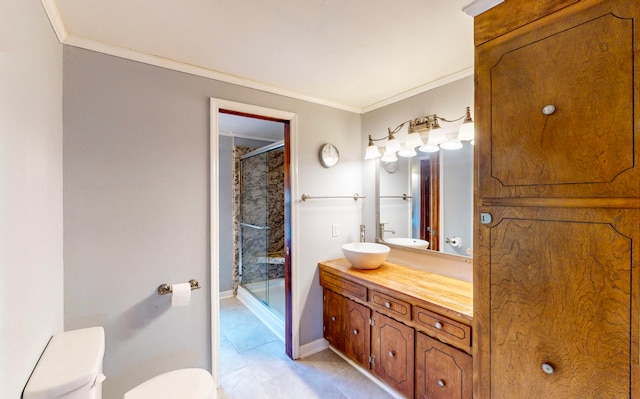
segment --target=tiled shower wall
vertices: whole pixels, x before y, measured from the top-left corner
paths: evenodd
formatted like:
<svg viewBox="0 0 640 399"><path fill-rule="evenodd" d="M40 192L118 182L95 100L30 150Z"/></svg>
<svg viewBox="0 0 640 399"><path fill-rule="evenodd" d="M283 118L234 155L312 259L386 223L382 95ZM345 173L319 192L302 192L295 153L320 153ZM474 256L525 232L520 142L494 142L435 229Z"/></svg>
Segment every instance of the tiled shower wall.
<svg viewBox="0 0 640 399"><path fill-rule="evenodd" d="M251 224L262 225L266 223L270 228L267 235L265 230L244 229L244 257L243 283L247 283L264 280L268 268L268 279L284 277L284 263L283 259L284 239L284 154L281 148L257 156L267 157L267 163L257 162L252 162L251 167L245 169L245 193L250 191L253 186L263 186L267 178L267 191L257 190L254 198L245 198L244 213L244 221ZM237 290L240 258L238 240L239 236L238 231L240 219L240 157L254 150L254 148L240 147L234 147L234 238L234 294ZM261 256L249 256L258 252ZM266 212L268 216L266 220L263 216ZM262 252L266 246L267 254ZM265 194L268 200L264 201Z"/></svg>

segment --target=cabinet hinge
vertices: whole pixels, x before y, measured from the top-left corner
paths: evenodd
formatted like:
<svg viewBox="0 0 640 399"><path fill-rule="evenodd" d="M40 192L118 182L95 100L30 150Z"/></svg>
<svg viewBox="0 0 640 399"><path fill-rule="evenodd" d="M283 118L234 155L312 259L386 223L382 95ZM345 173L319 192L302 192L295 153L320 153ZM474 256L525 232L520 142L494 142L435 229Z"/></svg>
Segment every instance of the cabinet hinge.
<svg viewBox="0 0 640 399"><path fill-rule="evenodd" d="M369 363L373 365L374 363L375 365L375 357L374 355L370 355L369 358Z"/></svg>
<svg viewBox="0 0 640 399"><path fill-rule="evenodd" d="M372 316L370 319L370 326L374 326L375 324L375 320Z"/></svg>
<svg viewBox="0 0 640 399"><path fill-rule="evenodd" d="M326 301L326 295L323 295L323 301Z"/></svg>

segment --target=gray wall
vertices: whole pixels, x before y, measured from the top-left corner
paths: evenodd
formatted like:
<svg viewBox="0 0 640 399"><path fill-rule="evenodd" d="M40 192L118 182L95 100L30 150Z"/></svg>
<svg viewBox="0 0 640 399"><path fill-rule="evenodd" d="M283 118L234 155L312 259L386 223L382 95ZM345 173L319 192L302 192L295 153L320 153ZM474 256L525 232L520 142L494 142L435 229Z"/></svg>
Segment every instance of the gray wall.
<svg viewBox="0 0 640 399"><path fill-rule="evenodd" d="M0 399L18 399L40 355L52 335L63 329L62 184L62 47L57 40L39 1L2 1L0 5L0 107Z"/></svg>
<svg viewBox="0 0 640 399"><path fill-rule="evenodd" d="M210 367L209 244L208 227L209 209L209 96L293 112L298 115L298 137L294 152L299 162L294 182L300 191L318 195L343 195L361 191L361 162L360 116L352 113L71 47L64 46L64 124L65 329L99 325L105 326L107 340L105 398L116 398L135 385L159 373L182 367ZM301 203L294 238L297 248L294 252L298 266L293 282L301 292L294 300L301 313L300 324L293 327L299 334L301 345L322 338L322 300L317 274L317 261L341 256L340 244L357 239L362 207L351 199ZM188 281L191 277L200 280L205 287L193 293L191 307L170 308L168 298L154 294L158 284ZM317 152L323 142L333 142L341 150L341 164L326 170L318 163ZM331 238L331 223L341 223L341 237Z"/></svg>

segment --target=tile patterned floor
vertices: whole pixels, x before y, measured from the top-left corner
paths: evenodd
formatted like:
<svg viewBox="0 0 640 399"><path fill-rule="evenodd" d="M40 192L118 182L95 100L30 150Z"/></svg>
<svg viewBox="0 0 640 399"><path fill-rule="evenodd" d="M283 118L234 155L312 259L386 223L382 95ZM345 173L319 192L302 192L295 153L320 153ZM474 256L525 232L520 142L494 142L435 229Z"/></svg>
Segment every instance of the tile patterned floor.
<svg viewBox="0 0 640 399"><path fill-rule="evenodd" d="M218 399L392 399L393 397L370 380L337 355L328 349L303 359L293 361L284 354L284 344L267 328L241 303L235 297L220 300L221 345L221 386L217 391Z"/></svg>

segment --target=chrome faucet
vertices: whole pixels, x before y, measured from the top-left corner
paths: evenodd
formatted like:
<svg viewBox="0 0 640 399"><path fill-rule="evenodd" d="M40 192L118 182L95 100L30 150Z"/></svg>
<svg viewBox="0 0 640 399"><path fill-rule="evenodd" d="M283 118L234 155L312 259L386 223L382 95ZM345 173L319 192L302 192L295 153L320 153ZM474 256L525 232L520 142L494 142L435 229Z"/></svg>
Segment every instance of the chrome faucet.
<svg viewBox="0 0 640 399"><path fill-rule="evenodd" d="M387 232L392 233L390 234L395 234L395 230L385 229L385 225L388 223L382 222L381 221L379 229L380 231L380 237L383 238L384 238L384 233Z"/></svg>
<svg viewBox="0 0 640 399"><path fill-rule="evenodd" d="M360 242L365 242L365 226L366 225L362 224L360 226Z"/></svg>

